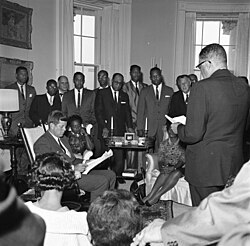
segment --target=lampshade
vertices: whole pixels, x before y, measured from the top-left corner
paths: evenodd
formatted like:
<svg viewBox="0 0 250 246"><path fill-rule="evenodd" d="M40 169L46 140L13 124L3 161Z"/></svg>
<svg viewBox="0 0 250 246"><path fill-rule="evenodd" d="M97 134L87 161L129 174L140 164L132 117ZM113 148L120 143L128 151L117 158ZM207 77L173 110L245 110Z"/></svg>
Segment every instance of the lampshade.
<svg viewBox="0 0 250 246"><path fill-rule="evenodd" d="M0 89L0 112L7 112L18 111L19 109L19 105L18 90L12 89Z"/></svg>

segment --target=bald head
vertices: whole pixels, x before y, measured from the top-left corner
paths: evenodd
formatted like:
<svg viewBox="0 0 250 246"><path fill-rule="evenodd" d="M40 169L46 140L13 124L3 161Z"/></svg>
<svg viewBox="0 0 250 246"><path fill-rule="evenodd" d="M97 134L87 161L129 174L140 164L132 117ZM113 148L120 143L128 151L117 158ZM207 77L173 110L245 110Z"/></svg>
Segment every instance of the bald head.
<svg viewBox="0 0 250 246"><path fill-rule="evenodd" d="M63 76L59 76L58 79L58 87L61 93L64 93L68 91L69 89L69 84L67 76L61 75Z"/></svg>

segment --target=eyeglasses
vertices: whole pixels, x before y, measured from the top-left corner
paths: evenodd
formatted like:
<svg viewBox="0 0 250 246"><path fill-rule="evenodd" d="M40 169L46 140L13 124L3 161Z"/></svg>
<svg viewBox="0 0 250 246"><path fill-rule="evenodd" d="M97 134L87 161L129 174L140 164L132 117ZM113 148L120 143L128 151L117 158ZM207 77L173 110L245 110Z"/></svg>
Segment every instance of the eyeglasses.
<svg viewBox="0 0 250 246"><path fill-rule="evenodd" d="M210 60L205 60L203 61L196 66L196 68L199 68L200 70L200 66L206 62L212 63L211 62Z"/></svg>

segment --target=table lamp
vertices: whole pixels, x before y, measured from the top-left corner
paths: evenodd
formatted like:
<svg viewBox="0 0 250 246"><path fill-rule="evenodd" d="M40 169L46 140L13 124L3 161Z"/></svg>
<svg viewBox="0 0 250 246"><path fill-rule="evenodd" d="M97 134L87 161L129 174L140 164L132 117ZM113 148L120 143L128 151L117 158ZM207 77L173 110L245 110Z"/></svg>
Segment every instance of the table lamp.
<svg viewBox="0 0 250 246"><path fill-rule="evenodd" d="M3 136L5 139L8 138L8 134L11 126L12 120L10 116L10 112L20 111L19 110L19 101L18 90L12 89L0 89L0 113L4 114L3 115L1 121L2 126L3 130Z"/></svg>

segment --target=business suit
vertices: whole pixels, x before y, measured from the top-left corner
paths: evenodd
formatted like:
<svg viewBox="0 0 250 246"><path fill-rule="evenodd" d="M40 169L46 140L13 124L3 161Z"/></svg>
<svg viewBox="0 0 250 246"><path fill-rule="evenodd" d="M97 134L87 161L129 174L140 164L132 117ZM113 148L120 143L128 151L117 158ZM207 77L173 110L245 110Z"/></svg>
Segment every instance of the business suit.
<svg viewBox="0 0 250 246"><path fill-rule="evenodd" d="M76 114L81 116L84 124L94 124L97 122L96 121L94 113L94 109L95 95L94 91L89 90L84 88L82 93L82 97L81 104L80 108L77 108L75 101L75 90L73 89L65 93L63 97L62 104L62 112L67 115L67 117L71 116Z"/></svg>
<svg viewBox="0 0 250 246"><path fill-rule="evenodd" d="M169 111L169 107L170 99L173 93L173 88L169 87L162 83L162 88L160 98L161 99L157 101L154 90L153 85L151 85L142 89L139 99L138 107L137 124L138 130L145 130L145 120L147 117L148 123L148 137L156 137L155 150L158 150L159 145L163 138L163 132L162 127L166 124L166 120L165 116Z"/></svg>
<svg viewBox="0 0 250 246"><path fill-rule="evenodd" d="M100 195L106 190L114 188L115 182L115 175L111 171L107 170L92 170L88 175L82 174L81 179L77 180L80 188L86 191L91 192L91 202ZM76 159L74 155L68 142L68 140L65 136L60 139L63 144L68 150L71 153L69 157L62 149L59 144L51 134L48 130L35 142L34 147L34 151L36 155L52 152L55 152L61 154L65 157L67 161L73 164L78 164L82 162L82 160Z"/></svg>
<svg viewBox="0 0 250 246"><path fill-rule="evenodd" d="M111 117L113 117L114 136L123 136L126 131L126 128L133 128L132 122L132 118L129 103L129 99L127 94L121 90L119 92L118 103L115 102L112 94L111 87L98 91L95 102L95 112L98 125L98 138L104 141L102 137L103 129L106 128L110 131L111 125ZM112 165L112 169L116 172L116 174L120 176L124 169L123 150L114 150L114 158L115 164Z"/></svg>
<svg viewBox="0 0 250 246"><path fill-rule="evenodd" d="M131 80L130 81L124 84L123 87L123 91L128 94L131 111L133 126L136 131L137 129L137 110L139 98L139 96L136 90L136 88ZM141 166L144 160L142 160L142 152L134 151L128 151L127 154L127 163L128 167L135 168L137 168ZM149 86L146 84L141 82L137 82L138 84L139 95L143 87Z"/></svg>
<svg viewBox="0 0 250 246"><path fill-rule="evenodd" d="M186 117L187 105L185 101L184 98L182 91L179 90L172 95L169 108L169 116L174 117L185 115Z"/></svg>
<svg viewBox="0 0 250 246"><path fill-rule="evenodd" d="M29 112L31 104L33 100L36 95L36 92L34 87L26 84L25 89L25 96L26 94L25 100L23 97L17 84L17 82L15 82L6 87L6 89L13 89L18 90L19 102L19 111L14 113L11 113L12 122L10 132L10 134L15 136L17 134L18 130L18 123L23 123L21 124L25 127L32 127L33 125L33 123L29 116Z"/></svg>
<svg viewBox="0 0 250 246"><path fill-rule="evenodd" d="M139 96L136 91L136 87L133 84L131 80L123 85L123 91L128 94L129 98L129 102L131 110L132 120L134 127L138 126L137 125L137 109L139 100ZM139 92L140 93L143 88L148 86L147 84L140 82L138 82L138 86Z"/></svg>
<svg viewBox="0 0 250 246"><path fill-rule="evenodd" d="M186 167L185 172L186 180L194 187L208 188L211 187L224 187L228 179L232 175L236 175L243 163L243 152L242 148L243 138L243 134L249 108L249 87L243 82L232 74L226 69L220 69L213 73L209 78L199 81L192 86L187 111L187 119L186 126L182 125L178 125L178 134L180 139L187 144L186 155ZM191 194L193 202L198 203L200 201L194 201L191 188Z"/></svg>
<svg viewBox="0 0 250 246"><path fill-rule="evenodd" d="M61 110L61 102L58 92L54 97L53 103L51 106L48 100L47 94L40 95L36 95L32 103L30 108L29 115L32 120L36 126L39 125L41 119L43 123L47 122L48 115L53 111L56 110Z"/></svg>

